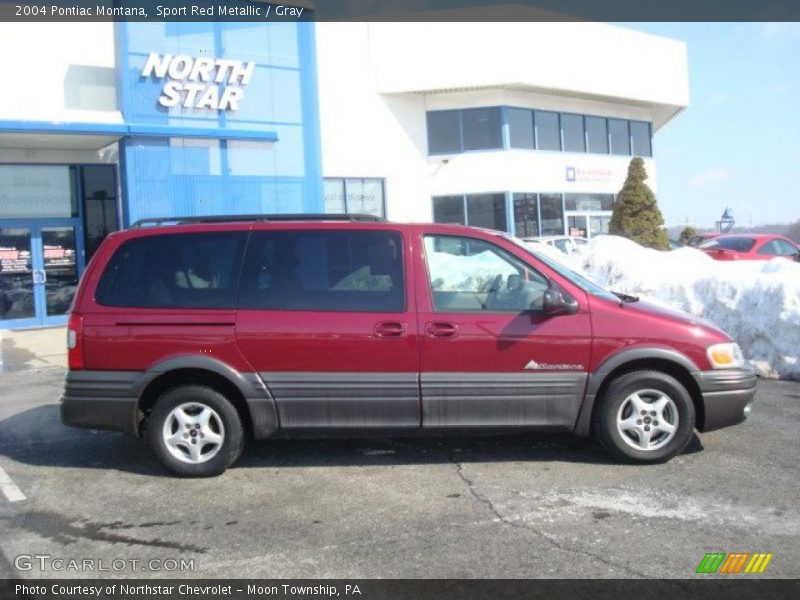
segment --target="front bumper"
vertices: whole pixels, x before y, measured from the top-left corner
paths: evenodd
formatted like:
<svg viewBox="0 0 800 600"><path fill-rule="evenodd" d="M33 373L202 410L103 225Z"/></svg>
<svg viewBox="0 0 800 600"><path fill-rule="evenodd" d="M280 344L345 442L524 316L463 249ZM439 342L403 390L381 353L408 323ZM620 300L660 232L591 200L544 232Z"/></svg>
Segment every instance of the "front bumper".
<svg viewBox="0 0 800 600"><path fill-rule="evenodd" d="M703 432L711 431L741 423L746 419L747 413L746 409L753 400L756 390L756 380L755 370L749 366L738 369L725 369L699 372L695 375L703 400L703 413L702 424L698 429Z"/></svg>
<svg viewBox="0 0 800 600"><path fill-rule="evenodd" d="M142 374L133 372L95 371L68 371L65 381L65 387L60 406L61 419L66 426L117 431L136 436L138 427L138 397L135 391L135 384Z"/></svg>

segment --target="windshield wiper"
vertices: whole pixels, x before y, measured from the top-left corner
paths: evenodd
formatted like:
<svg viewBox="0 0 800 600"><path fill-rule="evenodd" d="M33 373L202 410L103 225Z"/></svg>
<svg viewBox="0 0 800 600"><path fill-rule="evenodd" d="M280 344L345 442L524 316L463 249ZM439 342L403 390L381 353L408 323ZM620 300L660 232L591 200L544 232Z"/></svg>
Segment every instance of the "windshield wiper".
<svg viewBox="0 0 800 600"><path fill-rule="evenodd" d="M619 298L622 303L631 303L639 301L639 297L627 294L615 292L611 292Z"/></svg>

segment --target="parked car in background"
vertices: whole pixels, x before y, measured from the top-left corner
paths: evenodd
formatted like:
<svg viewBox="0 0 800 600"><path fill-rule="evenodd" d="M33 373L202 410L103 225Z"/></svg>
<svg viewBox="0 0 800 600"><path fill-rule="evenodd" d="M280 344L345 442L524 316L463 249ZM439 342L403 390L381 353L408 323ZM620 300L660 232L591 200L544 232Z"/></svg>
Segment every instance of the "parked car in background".
<svg viewBox="0 0 800 600"><path fill-rule="evenodd" d="M698 234L690 237L686 243L686 246L694 247L698 247L705 242L717 237L722 234L716 233L705 233L703 234Z"/></svg>
<svg viewBox="0 0 800 600"><path fill-rule="evenodd" d="M777 257L783 257L794 261L800 252L800 247L785 237L769 234L736 234L734 235L720 235L701 244L698 248L718 260L770 260Z"/></svg>
<svg viewBox="0 0 800 600"><path fill-rule="evenodd" d="M557 236L544 236L523 238L523 241L528 244L545 244L553 247L567 254L571 254L586 246L589 241L587 238L576 236Z"/></svg>
<svg viewBox="0 0 800 600"><path fill-rule="evenodd" d="M670 251L671 250L675 250L684 247L684 244L683 244L678 240L670 238L668 241Z"/></svg>

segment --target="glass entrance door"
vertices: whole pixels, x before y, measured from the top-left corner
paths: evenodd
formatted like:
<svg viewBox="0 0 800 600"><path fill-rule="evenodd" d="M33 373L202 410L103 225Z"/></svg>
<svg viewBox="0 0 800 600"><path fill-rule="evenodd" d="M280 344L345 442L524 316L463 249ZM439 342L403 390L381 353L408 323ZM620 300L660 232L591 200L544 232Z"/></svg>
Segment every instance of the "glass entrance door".
<svg viewBox="0 0 800 600"><path fill-rule="evenodd" d="M65 324L68 310L77 288L80 270L77 225L69 222L48 221L33 223L0 225L0 327L15 328Z"/></svg>
<svg viewBox="0 0 800 600"><path fill-rule="evenodd" d="M567 235L591 238L599 234L608 233L609 224L611 217L611 212L595 213L573 213L567 212Z"/></svg>

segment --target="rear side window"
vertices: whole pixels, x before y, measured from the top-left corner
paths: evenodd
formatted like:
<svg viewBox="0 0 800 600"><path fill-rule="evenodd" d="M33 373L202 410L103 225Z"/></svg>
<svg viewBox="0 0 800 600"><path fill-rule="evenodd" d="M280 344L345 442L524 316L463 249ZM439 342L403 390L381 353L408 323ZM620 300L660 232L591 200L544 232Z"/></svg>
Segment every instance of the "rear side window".
<svg viewBox="0 0 800 600"><path fill-rule="evenodd" d="M717 238L714 238L705 243L700 247L714 249L718 248L740 252L748 252L752 249L756 242L756 240L751 238L721 237Z"/></svg>
<svg viewBox="0 0 800 600"><path fill-rule="evenodd" d="M108 306L152 308L202 308L231 309L235 307L236 293L236 281L247 232L224 232L218 233L179 234L156 235L129 240L119 247L103 272L96 293L96 302Z"/></svg>
<svg viewBox="0 0 800 600"><path fill-rule="evenodd" d="M403 312L405 308L405 285L403 267L402 239L398 232L305 230L307 231L265 231L252 233L245 260L238 308L251 309L374 312Z"/></svg>

